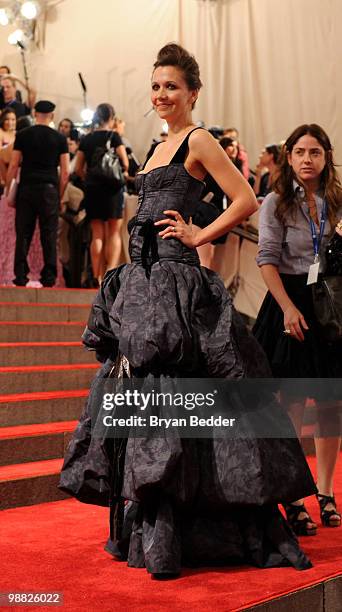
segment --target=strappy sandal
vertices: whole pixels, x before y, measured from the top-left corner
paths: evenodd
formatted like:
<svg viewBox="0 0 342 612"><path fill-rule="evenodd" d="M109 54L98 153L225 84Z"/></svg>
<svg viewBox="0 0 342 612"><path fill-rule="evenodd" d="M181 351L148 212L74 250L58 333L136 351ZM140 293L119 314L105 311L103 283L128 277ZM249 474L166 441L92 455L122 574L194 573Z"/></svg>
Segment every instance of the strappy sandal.
<svg viewBox="0 0 342 612"><path fill-rule="evenodd" d="M312 519L308 513L304 503L300 505L289 504L285 504L284 507L286 514L288 522L296 535L301 536L311 536L316 535L317 531L317 527ZM305 513L307 516L303 518L299 518L300 513ZM311 528L309 525L311 522Z"/></svg>
<svg viewBox="0 0 342 612"><path fill-rule="evenodd" d="M336 507L336 503L334 495L330 496L318 493L316 496L320 507L320 513L322 524L323 526L332 527L339 527L341 524L341 514L337 511ZM333 505L333 509L329 510L325 509L329 503Z"/></svg>

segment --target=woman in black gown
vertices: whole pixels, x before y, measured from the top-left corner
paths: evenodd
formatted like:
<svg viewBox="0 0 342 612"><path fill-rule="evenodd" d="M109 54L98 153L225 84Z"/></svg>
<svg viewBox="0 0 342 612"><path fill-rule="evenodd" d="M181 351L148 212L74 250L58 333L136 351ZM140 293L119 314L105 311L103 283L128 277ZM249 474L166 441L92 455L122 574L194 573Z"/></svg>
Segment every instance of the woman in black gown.
<svg viewBox="0 0 342 612"><path fill-rule="evenodd" d="M108 434L93 436L91 430L100 408L103 392L100 382L118 368L118 355L122 369L129 368L130 376L156 380L162 390L173 377L237 379L269 377L269 369L262 349L243 325L221 280L214 272L200 266L196 247L218 237L250 215L256 208L254 193L212 136L204 129L195 128L190 115L201 86L198 66L194 58L178 45L169 44L159 52L152 77L152 103L159 116L170 125L168 141L158 146L137 180L139 199L137 214L130 238L130 263L108 273L94 302L84 339L85 345L96 351L103 366L92 386L87 405L67 452L61 478L61 487L82 501L111 506L111 536L106 549L135 567L144 567L156 577L176 576L184 565L194 566L250 563L262 567L292 565L298 569L312 567L277 507L279 502L313 494L315 486L295 434L287 439L234 438L183 439L175 433L172 437L130 437L126 440L108 440ZM191 218L196 212L207 171L211 174L233 202L228 210L206 228L200 229L192 225Z"/></svg>

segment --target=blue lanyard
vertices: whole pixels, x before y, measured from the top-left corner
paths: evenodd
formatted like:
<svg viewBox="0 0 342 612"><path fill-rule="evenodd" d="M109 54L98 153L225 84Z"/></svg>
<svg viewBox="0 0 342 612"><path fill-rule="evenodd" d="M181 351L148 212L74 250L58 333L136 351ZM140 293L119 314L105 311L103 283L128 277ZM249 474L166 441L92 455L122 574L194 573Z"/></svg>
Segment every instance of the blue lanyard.
<svg viewBox="0 0 342 612"><path fill-rule="evenodd" d="M316 226L311 217L310 218L310 225L313 244L314 254L315 261L317 261L321 243L324 232L327 215L327 205L324 199L320 222L319 237L317 234Z"/></svg>

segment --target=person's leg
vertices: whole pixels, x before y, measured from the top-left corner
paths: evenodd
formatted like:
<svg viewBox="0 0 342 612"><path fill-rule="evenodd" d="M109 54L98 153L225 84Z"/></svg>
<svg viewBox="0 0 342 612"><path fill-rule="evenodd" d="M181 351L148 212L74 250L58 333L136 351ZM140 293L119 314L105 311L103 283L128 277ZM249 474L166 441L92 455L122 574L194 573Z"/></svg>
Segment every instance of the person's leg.
<svg viewBox="0 0 342 612"><path fill-rule="evenodd" d="M304 505L303 498L284 505L288 520L297 535L316 535L317 525L311 518ZM300 398L291 398L281 393L281 402L291 419L297 435L300 440L301 434L305 405L305 399ZM303 508L302 512L299 508Z"/></svg>
<svg viewBox="0 0 342 612"><path fill-rule="evenodd" d="M105 231L105 227L103 221L99 219L91 219L91 229L92 235L90 247L90 253L94 279L101 282L102 276L102 258L104 245Z"/></svg>
<svg viewBox="0 0 342 612"><path fill-rule="evenodd" d="M334 473L341 445L341 437L329 437L325 438L321 437L319 438L315 438L315 442L317 461L317 487L320 493L324 495L333 495L333 481Z"/></svg>
<svg viewBox="0 0 342 612"><path fill-rule="evenodd" d="M15 227L16 233L15 258L14 265L14 270L15 276L14 283L19 286L25 286L28 280L28 276L29 268L27 262L27 257L35 228L37 215L31 201L32 198L31 189L26 187L21 187L19 190L16 205Z"/></svg>
<svg viewBox="0 0 342 612"><path fill-rule="evenodd" d="M285 405L288 415L292 422L296 432L298 438L301 439L301 434L305 405L305 400L290 400L288 399L284 405Z"/></svg>
<svg viewBox="0 0 342 612"><path fill-rule="evenodd" d="M317 402L318 414L318 434L315 438L315 443L317 462L317 479L318 499L320 503L322 513L326 512L326 521L322 516L323 523L332 526L339 526L341 522L341 518L339 513L334 513L336 506L333 500L331 502L326 498L333 498L334 480L334 474L341 446L340 425L340 402L325 402L321 401Z"/></svg>
<svg viewBox="0 0 342 612"><path fill-rule="evenodd" d="M122 246L121 229L123 221L122 219L109 219L106 223L106 233L105 250L106 256L107 270L115 268L119 265L121 253Z"/></svg>
<svg viewBox="0 0 342 612"><path fill-rule="evenodd" d="M124 191L122 188L117 193L106 198L105 203L106 232L105 243L105 250L106 270L110 270L117 267L119 265L122 248L122 242L121 231L123 220L123 212L125 200Z"/></svg>
<svg viewBox="0 0 342 612"><path fill-rule="evenodd" d="M57 275L57 238L58 228L59 206L59 199L58 188L50 184L40 186L39 191L39 200L37 200L40 233L40 237L43 253L44 265L41 274L41 283L45 286L54 286Z"/></svg>

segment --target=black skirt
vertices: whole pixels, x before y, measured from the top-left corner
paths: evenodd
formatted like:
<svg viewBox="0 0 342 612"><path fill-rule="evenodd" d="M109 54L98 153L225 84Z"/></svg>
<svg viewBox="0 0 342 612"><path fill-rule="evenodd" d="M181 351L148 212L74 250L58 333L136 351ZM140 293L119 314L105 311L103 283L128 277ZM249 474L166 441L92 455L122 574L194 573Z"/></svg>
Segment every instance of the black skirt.
<svg viewBox="0 0 342 612"><path fill-rule="evenodd" d="M309 328L304 334L305 340L301 342L284 333L284 314L270 292L267 293L260 310L253 330L254 334L266 353L272 370L273 376L277 378L289 378L304 379L288 386L288 390L293 390L292 395L302 394L306 396L328 401L340 399L341 389L341 381L336 380L336 384L330 384L321 379L338 379L342 377L342 342L330 344L320 339L319 326L313 309L312 287L307 284L307 275L290 275L280 274L286 291L293 302L303 315Z"/></svg>
<svg viewBox="0 0 342 612"><path fill-rule="evenodd" d="M113 189L104 185L86 185L84 201L84 206L86 210L88 219L92 220L96 219L104 221L108 221L110 219L120 219L123 217L124 201L124 193L123 189L113 193Z"/></svg>

